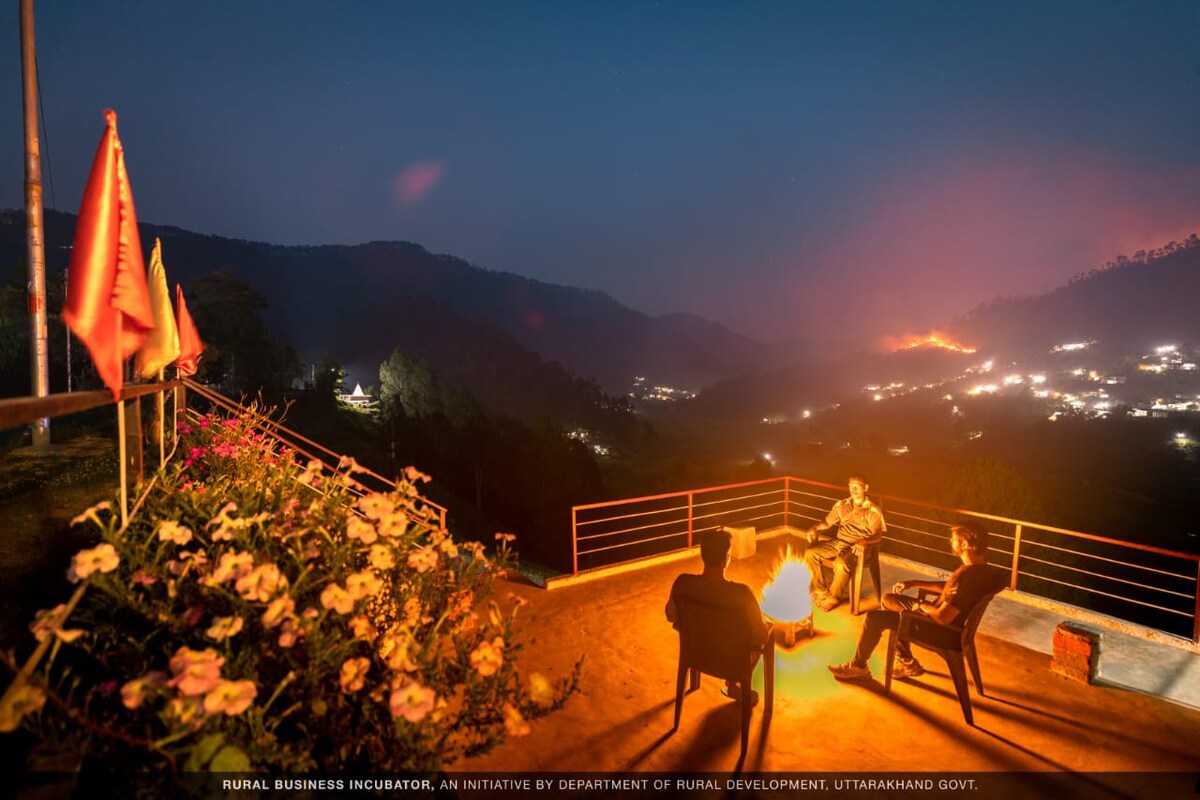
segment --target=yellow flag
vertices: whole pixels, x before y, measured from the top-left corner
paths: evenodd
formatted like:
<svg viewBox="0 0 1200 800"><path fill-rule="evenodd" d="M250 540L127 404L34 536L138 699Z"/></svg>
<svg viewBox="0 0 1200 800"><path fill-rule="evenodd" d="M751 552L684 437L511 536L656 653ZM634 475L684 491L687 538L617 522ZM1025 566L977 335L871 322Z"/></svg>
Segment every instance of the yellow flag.
<svg viewBox="0 0 1200 800"><path fill-rule="evenodd" d="M180 343L161 256L161 242L157 238L151 255L147 278L150 305L155 325L137 354L136 363L138 373L145 378L153 377L161 369L175 361L180 353Z"/></svg>

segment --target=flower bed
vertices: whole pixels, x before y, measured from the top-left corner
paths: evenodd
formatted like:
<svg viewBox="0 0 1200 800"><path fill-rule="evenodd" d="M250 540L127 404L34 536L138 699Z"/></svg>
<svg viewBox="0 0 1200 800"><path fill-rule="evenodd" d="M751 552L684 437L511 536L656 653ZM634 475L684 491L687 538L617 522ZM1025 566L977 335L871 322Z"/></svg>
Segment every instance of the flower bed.
<svg viewBox="0 0 1200 800"><path fill-rule="evenodd" d="M480 544L455 542L421 498L416 486L429 478L410 467L393 494L365 493L354 477L358 467L349 459L328 475L316 461L302 467L291 454L257 432L253 413L236 419L205 418L181 426L180 450L125 531L108 503L86 511L75 522L99 526L101 543L74 556L68 577L90 587L68 619L66 605L40 613L31 628L40 641L53 636L48 656L25 684L8 693L0 715L0 728L11 731L20 721L52 745L100 756L108 763L170 771L319 770L430 771L529 731L528 720L556 709L575 688L579 670L553 684L540 674L518 672L517 603L506 612L491 598L494 581L509 561L511 536L498 534L496 551L489 557Z"/></svg>

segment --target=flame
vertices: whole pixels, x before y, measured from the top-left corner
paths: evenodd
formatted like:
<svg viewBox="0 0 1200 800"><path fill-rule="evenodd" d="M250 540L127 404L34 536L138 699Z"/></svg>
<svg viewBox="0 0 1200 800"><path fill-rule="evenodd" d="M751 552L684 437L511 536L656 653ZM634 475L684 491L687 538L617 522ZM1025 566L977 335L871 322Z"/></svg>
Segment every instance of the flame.
<svg viewBox="0 0 1200 800"><path fill-rule="evenodd" d="M922 348L938 348L966 354L976 353L977 348L954 341L948 334L936 330L924 335L910 335L898 338L894 337L888 337L885 342L893 352Z"/></svg>
<svg viewBox="0 0 1200 800"><path fill-rule="evenodd" d="M771 618L781 622L796 622L809 617L812 613L809 591L811 576L805 562L789 545L785 550L781 558L773 565L770 578L763 588L761 606L764 613Z"/></svg>

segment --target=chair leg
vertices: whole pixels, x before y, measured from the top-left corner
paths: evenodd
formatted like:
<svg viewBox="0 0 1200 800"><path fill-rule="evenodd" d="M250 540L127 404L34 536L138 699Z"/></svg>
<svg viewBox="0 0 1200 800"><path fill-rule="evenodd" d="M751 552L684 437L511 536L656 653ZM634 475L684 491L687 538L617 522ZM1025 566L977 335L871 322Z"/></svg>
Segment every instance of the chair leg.
<svg viewBox="0 0 1200 800"><path fill-rule="evenodd" d="M898 641L898 631L895 629L889 629L888 636L888 644L886 654L885 681L885 696L890 694L890 689L892 681L893 667Z"/></svg>
<svg viewBox="0 0 1200 800"><path fill-rule="evenodd" d="M969 687L967 682L965 665L962 657L957 653L951 653L945 658L958 696L965 720L970 725L974 726Z"/></svg>
<svg viewBox="0 0 1200 800"><path fill-rule="evenodd" d="M748 677L740 681L739 692L739 699L741 718L741 756L745 757L748 747L749 730L752 707L752 680Z"/></svg>
<svg viewBox="0 0 1200 800"><path fill-rule="evenodd" d="M867 566L874 585L876 596L879 600L881 605L883 594L883 589L879 556L879 552L877 548L873 548L870 556L870 560Z"/></svg>
<svg viewBox="0 0 1200 800"><path fill-rule="evenodd" d="M855 568L851 577L849 590L850 594L851 613L856 616L860 614L861 599L860 594L862 589L865 554L856 559Z"/></svg>
<svg viewBox="0 0 1200 800"><path fill-rule="evenodd" d="M977 691L980 696L986 696L977 655L974 643L973 641L963 649L964 656L969 667L976 686Z"/></svg>
<svg viewBox="0 0 1200 800"><path fill-rule="evenodd" d="M765 697L764 718L770 718L773 713L774 687L775 661L775 634L773 630L764 649L764 693Z"/></svg>
<svg viewBox="0 0 1200 800"><path fill-rule="evenodd" d="M690 685L689 692L693 692L699 689L700 686L701 674L699 670L693 669L690 672Z"/></svg>
<svg viewBox="0 0 1200 800"><path fill-rule="evenodd" d="M684 698L684 693L687 674L690 671L680 662L677 673L677 681L673 730L678 730L681 718L682 707Z"/></svg>

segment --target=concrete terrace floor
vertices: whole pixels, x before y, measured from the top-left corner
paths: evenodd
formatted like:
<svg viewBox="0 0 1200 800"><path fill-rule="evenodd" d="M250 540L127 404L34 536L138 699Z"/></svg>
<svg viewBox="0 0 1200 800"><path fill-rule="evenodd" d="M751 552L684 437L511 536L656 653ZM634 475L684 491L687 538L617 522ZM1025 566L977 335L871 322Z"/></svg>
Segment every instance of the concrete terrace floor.
<svg viewBox="0 0 1200 800"><path fill-rule="evenodd" d="M876 680L839 685L825 667L849 658L861 623L844 604L831 613L816 612L816 638L777 652L775 708L768 728L763 727L762 704L754 709L748 756L740 768L747 772L1148 772L1200 773L1200 709L1124 687L1076 683L1050 672L1050 655L990 635L987 616L977 640L987 698L971 692L976 727L965 724L945 663L929 652L916 651L929 672L921 678L894 681L890 697L883 694L882 674L886 637L871 663ZM525 646L519 657L523 673L538 670L554 679L567 675L576 659L586 656L579 690L560 711L533 723L531 734L452 767L450 771L595 772L731 772L738 768L739 740L737 705L720 695L721 682L705 676L699 691L686 696L680 730L671 735L678 644L663 609L673 578L681 572L700 572L699 555L549 591L526 584L499 585L527 602L518 615ZM728 576L758 590L767 579L774 559L790 537L759 541L757 557L734 562ZM884 585L907 576L885 562ZM761 691L761 665L754 682Z"/></svg>

